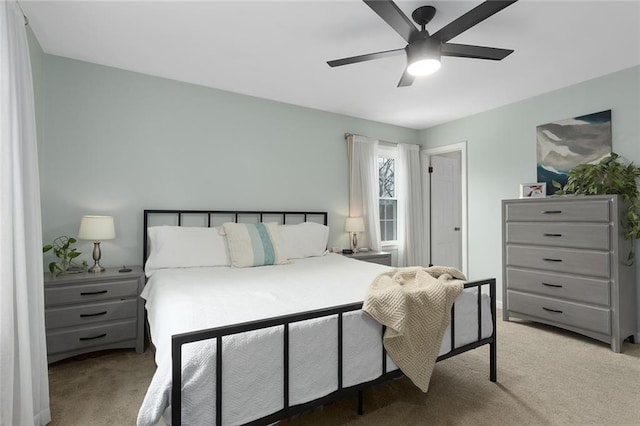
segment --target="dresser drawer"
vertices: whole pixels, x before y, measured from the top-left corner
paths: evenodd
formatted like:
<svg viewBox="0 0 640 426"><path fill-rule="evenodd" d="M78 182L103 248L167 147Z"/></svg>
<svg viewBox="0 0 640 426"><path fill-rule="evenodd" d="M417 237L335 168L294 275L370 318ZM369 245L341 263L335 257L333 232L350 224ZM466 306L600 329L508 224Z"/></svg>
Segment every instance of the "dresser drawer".
<svg viewBox="0 0 640 426"><path fill-rule="evenodd" d="M48 307L54 305L79 303L125 297L137 296L138 280L133 278L132 280L112 281L87 284L57 286L45 287L45 305Z"/></svg>
<svg viewBox="0 0 640 426"><path fill-rule="evenodd" d="M608 278L610 273L610 257L609 252L602 252L586 250L543 247L534 247L514 245L508 245L506 249L506 258L507 266L517 266L566 273L599 277Z"/></svg>
<svg viewBox="0 0 640 426"><path fill-rule="evenodd" d="M610 305L610 282L606 279L598 279L546 272L526 270L509 267L506 270L506 284L508 290L516 290L535 293L552 297L564 299L570 299L574 301L587 303L598 304L607 307Z"/></svg>
<svg viewBox="0 0 640 426"><path fill-rule="evenodd" d="M508 221L582 221L607 222L610 220L609 215L609 201L605 199L595 200L577 198L572 200L547 201L543 202L531 201L509 204L506 205L505 218Z"/></svg>
<svg viewBox="0 0 640 426"><path fill-rule="evenodd" d="M77 305L54 308L47 309L45 313L46 326L47 330L64 327L79 326L104 321L131 318L135 318L138 301L136 297L128 300L119 300L103 303Z"/></svg>
<svg viewBox="0 0 640 426"><path fill-rule="evenodd" d="M511 312L518 312L522 314L543 319L557 323L608 335L611 331L610 318L610 310L606 308L595 307L567 301L563 301L547 297L521 293L509 290L507 293L509 308Z"/></svg>
<svg viewBox="0 0 640 426"><path fill-rule="evenodd" d="M591 224L587 223L535 223L513 222L506 225L506 243L529 244L562 247L608 250L610 246L609 232L609 228L608 224L604 223Z"/></svg>
<svg viewBox="0 0 640 426"><path fill-rule="evenodd" d="M136 319L135 318L125 321L121 321L78 328L69 328L47 333L47 344L48 354L51 355L62 352L68 352L88 347L101 346L127 340L132 340L136 338Z"/></svg>

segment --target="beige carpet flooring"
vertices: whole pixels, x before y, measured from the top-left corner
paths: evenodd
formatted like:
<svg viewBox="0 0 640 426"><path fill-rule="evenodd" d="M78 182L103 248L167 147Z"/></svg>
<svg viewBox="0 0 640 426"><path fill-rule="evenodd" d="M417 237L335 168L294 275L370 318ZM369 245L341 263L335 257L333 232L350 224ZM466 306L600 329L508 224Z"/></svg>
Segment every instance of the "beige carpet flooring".
<svg viewBox="0 0 640 426"><path fill-rule="evenodd" d="M357 398L351 398L320 408L291 420L291 425L640 425L640 345L624 343L622 355L611 352L608 345L564 331L538 324L519 322L504 322L498 320L498 383L488 381L488 348L480 348L437 364L432 379L429 392L424 395L404 377L365 391L365 416L357 416L356 411ZM147 349L141 356L130 350L104 352L62 361L49 366L52 425L134 425L137 413L155 368L151 349Z"/></svg>

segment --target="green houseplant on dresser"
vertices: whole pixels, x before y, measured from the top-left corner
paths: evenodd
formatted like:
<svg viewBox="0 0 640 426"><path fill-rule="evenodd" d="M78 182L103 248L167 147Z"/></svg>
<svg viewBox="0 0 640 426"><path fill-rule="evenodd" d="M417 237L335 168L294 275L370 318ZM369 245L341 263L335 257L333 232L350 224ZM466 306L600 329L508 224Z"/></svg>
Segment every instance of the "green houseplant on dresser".
<svg viewBox="0 0 640 426"><path fill-rule="evenodd" d="M618 154L612 152L610 156L604 158L597 164L583 164L575 167L569 172L567 184L563 187L557 181L553 181L553 185L558 189L555 195L577 194L592 195L619 194L625 207L625 211L621 219L626 238L632 241L630 250L626 261L633 263L635 256L635 247L634 240L640 239L640 218L638 214L640 207L640 194L638 188L638 179L640 175L640 167L636 167L633 162L627 165L622 162Z"/></svg>
<svg viewBox="0 0 640 426"><path fill-rule="evenodd" d="M508 200L502 201L503 295L503 319L507 321L514 317L548 324L582 334L609 344L614 352L620 352L623 340L636 335L636 306L635 264L628 262L627 257L635 240L626 239L622 220L626 211L621 194L607 195L567 195L560 197Z"/></svg>
<svg viewBox="0 0 640 426"><path fill-rule="evenodd" d="M60 260L57 262L50 262L48 267L51 274L56 274L77 273L82 272L87 265L86 260L79 264L74 260L81 255L73 245L78 241L74 238L65 236L61 236L54 239L51 244L47 244L43 246L43 253L53 250L53 254Z"/></svg>

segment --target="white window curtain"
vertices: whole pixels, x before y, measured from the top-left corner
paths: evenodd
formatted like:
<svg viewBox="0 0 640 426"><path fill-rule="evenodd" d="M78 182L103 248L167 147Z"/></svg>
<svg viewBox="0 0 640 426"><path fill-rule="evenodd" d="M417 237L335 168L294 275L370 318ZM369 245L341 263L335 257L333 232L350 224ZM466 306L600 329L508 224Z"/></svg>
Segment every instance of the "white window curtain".
<svg viewBox="0 0 640 426"><path fill-rule="evenodd" d="M427 266L428 263L425 258L425 233L423 215L423 200L421 168L419 146L410 144L398 144L398 167L396 172L398 179L398 189L399 193L398 210L399 221L398 226L398 266Z"/></svg>
<svg viewBox="0 0 640 426"><path fill-rule="evenodd" d="M24 18L16 1L0 1L0 425L44 425L50 421L48 376L45 338L41 219L33 88L30 62Z"/></svg>
<svg viewBox="0 0 640 426"><path fill-rule="evenodd" d="M359 247L367 245L373 250L381 251L381 243L379 217L379 198L377 158L377 151L378 141L357 135L349 135L347 139L349 160L350 184L350 194L349 215L353 217L362 217L365 224L366 240L359 243Z"/></svg>

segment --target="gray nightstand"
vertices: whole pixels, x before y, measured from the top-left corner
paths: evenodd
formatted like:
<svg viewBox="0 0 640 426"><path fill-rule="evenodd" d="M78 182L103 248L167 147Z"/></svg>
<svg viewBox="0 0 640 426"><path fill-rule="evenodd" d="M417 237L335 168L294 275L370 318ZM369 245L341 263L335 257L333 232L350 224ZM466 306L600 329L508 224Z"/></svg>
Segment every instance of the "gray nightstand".
<svg viewBox="0 0 640 426"><path fill-rule="evenodd" d="M364 252L359 252L352 254L342 254L347 257L360 260L372 263L383 264L381 265L391 266L391 253L387 252L366 251Z"/></svg>
<svg viewBox="0 0 640 426"><path fill-rule="evenodd" d="M135 265L130 272L119 273L119 268L107 268L103 273L92 273L66 274L55 277L46 272L44 281L45 293L45 315L48 359L49 363L80 354L104 349L133 348L139 353L144 352L144 309L142 300L139 296L144 286L144 274L141 267Z"/></svg>

